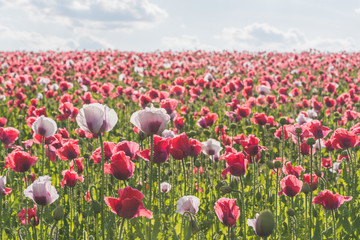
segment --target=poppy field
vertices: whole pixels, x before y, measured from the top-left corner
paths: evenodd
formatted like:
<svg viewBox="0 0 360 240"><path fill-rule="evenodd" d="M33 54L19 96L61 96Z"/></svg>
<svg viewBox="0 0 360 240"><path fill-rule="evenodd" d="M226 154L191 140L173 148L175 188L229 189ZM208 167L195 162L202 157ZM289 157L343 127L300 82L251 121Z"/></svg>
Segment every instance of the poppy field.
<svg viewBox="0 0 360 240"><path fill-rule="evenodd" d="M325 53L313 50L299 53L205 51L165 52L125 52L109 51L37 52L0 52L0 239L233 239L360 239L360 206L359 202L360 154L360 53Z"/></svg>

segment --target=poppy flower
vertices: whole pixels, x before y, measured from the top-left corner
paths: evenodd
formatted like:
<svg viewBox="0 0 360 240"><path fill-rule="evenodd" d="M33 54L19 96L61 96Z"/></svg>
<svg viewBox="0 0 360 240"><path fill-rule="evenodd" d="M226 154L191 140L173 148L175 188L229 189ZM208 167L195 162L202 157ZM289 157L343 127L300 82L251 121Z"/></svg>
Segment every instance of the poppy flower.
<svg viewBox="0 0 360 240"><path fill-rule="evenodd" d="M4 145L10 145L14 144L16 140L17 140L19 135L19 131L16 129L11 127L5 128L0 127L0 139Z"/></svg>
<svg viewBox="0 0 360 240"><path fill-rule="evenodd" d="M37 205L33 205L35 206L32 208L27 208L27 213L25 214L25 208L21 210L18 214L18 218L21 224L26 225L27 225L30 223L36 226L39 224L39 220L37 216L36 217L37 211ZM26 215L27 219L25 219L25 215Z"/></svg>
<svg viewBox="0 0 360 240"><path fill-rule="evenodd" d="M200 154L202 149L201 150L202 145L199 141L191 138L189 139L186 134L187 133L183 133L172 139L172 141L170 150L170 154L174 157L174 159L180 160L189 156L195 157L199 155Z"/></svg>
<svg viewBox="0 0 360 240"><path fill-rule="evenodd" d="M11 168L13 171L18 172L25 172L31 168L35 163L37 161L37 157L31 157L29 153L23 151L17 150L16 150L12 152L6 157L5 164L5 168Z"/></svg>
<svg viewBox="0 0 360 240"><path fill-rule="evenodd" d="M322 167L327 168L333 167L332 166L332 161L331 157L327 157L329 158L321 158L321 163Z"/></svg>
<svg viewBox="0 0 360 240"><path fill-rule="evenodd" d="M64 178L60 183L61 183L61 187L64 188L65 185L71 188L75 186L76 185L76 181L78 180L83 183L84 179L82 175L80 177L78 174L74 169L73 167L69 167L71 168L68 170L64 170L62 173L62 174Z"/></svg>
<svg viewBox="0 0 360 240"><path fill-rule="evenodd" d="M202 128L208 128L212 126L213 126L213 124L217 121L218 117L219 116L215 113L209 113L207 114L203 117L198 120L197 125Z"/></svg>
<svg viewBox="0 0 360 240"><path fill-rule="evenodd" d="M297 195L301 190L302 188L303 182L301 181L293 175L289 175L285 177L280 181L280 187L283 189L277 194L280 195L285 194L286 196L293 197Z"/></svg>
<svg viewBox="0 0 360 240"><path fill-rule="evenodd" d="M157 164L163 163L167 161L169 157L171 144L171 139L162 138L162 137L155 135L154 136L153 155L153 162ZM138 154L138 155L147 161L150 161L150 149L146 149L142 151Z"/></svg>
<svg viewBox="0 0 360 240"><path fill-rule="evenodd" d="M306 123L304 127L307 128L314 138L319 139L325 138L332 130L326 127L322 126L321 122L317 120L316 120Z"/></svg>
<svg viewBox="0 0 360 240"><path fill-rule="evenodd" d="M105 160L109 160L113 154L114 153L115 143L111 142L103 142L103 148L104 152ZM101 147L98 147L92 154L90 158L91 159L93 160L95 164L101 163L102 159L101 154Z"/></svg>
<svg viewBox="0 0 360 240"><path fill-rule="evenodd" d="M303 177L303 182L308 183L310 187L311 191L313 191L317 189L317 184L318 176L316 174L312 174L312 184L311 181L311 175L309 174L304 174Z"/></svg>
<svg viewBox="0 0 360 240"><path fill-rule="evenodd" d="M55 121L53 119L45 117L44 115L39 116L32 125L32 130L33 130L35 134L42 136L46 138L53 136L57 130L57 126Z"/></svg>
<svg viewBox="0 0 360 240"><path fill-rule="evenodd" d="M293 175L297 177L298 179L302 171L306 171L301 166L297 166L293 167L291 163L292 162L287 162L283 165L283 169L282 170L285 175Z"/></svg>
<svg viewBox="0 0 360 240"><path fill-rule="evenodd" d="M160 184L160 188L162 193L168 193L170 191L171 187L171 185L169 183L165 182L164 182Z"/></svg>
<svg viewBox="0 0 360 240"><path fill-rule="evenodd" d="M176 213L183 214L186 212L190 212L191 214L195 214L198 212L200 204L200 199L195 196L182 196L177 202L177 208Z"/></svg>
<svg viewBox="0 0 360 240"><path fill-rule="evenodd" d="M76 171L79 175L80 174L83 172L84 168L83 162L84 158L82 157L71 161L70 164L70 169L72 166L73 168L75 164L76 166Z"/></svg>
<svg viewBox="0 0 360 240"><path fill-rule="evenodd" d="M222 198L220 198L215 204L214 209L217 216L222 223L229 227L236 225L236 221L237 221L240 215L240 211L238 205L237 207L235 203L236 199Z"/></svg>
<svg viewBox="0 0 360 240"><path fill-rule="evenodd" d="M140 147L139 148L139 144L136 143L131 141L124 141L120 142L115 146L113 151L116 152L120 151L124 151L126 155L130 157L133 161L134 160L137 158L137 153Z"/></svg>
<svg viewBox="0 0 360 240"><path fill-rule="evenodd" d="M111 156L111 163L107 164L105 164L104 169L105 173L107 174L111 174L117 179L122 180L126 180L132 177L133 174L135 169L135 165L130 159L130 157L126 156L125 152L121 151L120 151Z"/></svg>
<svg viewBox="0 0 360 240"><path fill-rule="evenodd" d="M330 139L332 143L332 146L336 149L345 149L352 148L357 145L359 141L359 137L353 133L351 132L346 131L348 130L341 128L339 128L335 130Z"/></svg>
<svg viewBox="0 0 360 240"><path fill-rule="evenodd" d="M266 150L268 149L264 147L259 145L260 140L253 135L249 135L247 139L242 141L241 142L242 148L243 146L244 151L247 155L252 156L252 157L257 155L261 150Z"/></svg>
<svg viewBox="0 0 360 240"><path fill-rule="evenodd" d="M202 151L205 155L212 156L219 156L220 152L222 149L221 145L220 147L220 142L216 140L209 138L206 142L202 142L202 148L201 146Z"/></svg>
<svg viewBox="0 0 360 240"><path fill-rule="evenodd" d="M170 121L170 117L163 108L154 108L152 104L150 108L146 107L145 109L137 111L138 112L133 113L130 119L130 122L138 128L144 133L150 136L154 134L161 135L161 133L165 130L167 126Z"/></svg>
<svg viewBox="0 0 360 240"><path fill-rule="evenodd" d="M221 174L224 179L225 177L225 175L230 174L236 176L241 176L245 175L247 169L247 165L248 161L246 160L245 155L241 152L237 153L235 153L229 154L225 156L226 164L227 167L224 170Z"/></svg>
<svg viewBox="0 0 360 240"><path fill-rule="evenodd" d="M42 176L37 179L29 186L24 190L24 194L25 196L30 198L31 199L36 203L40 205L45 206L50 204L57 200L59 197L56 190L54 186L51 185L51 178L48 176Z"/></svg>
<svg viewBox="0 0 360 240"><path fill-rule="evenodd" d="M5 187L6 183L6 176L0 176L0 195L9 195L12 191L14 189L7 188Z"/></svg>
<svg viewBox="0 0 360 240"><path fill-rule="evenodd" d="M254 113L254 115L252 119L251 117L251 122L254 124L260 125L262 126L267 124L268 122L268 117L264 114L266 113Z"/></svg>
<svg viewBox="0 0 360 240"><path fill-rule="evenodd" d="M118 117L115 111L111 109L105 105L102 105L98 103L93 103L88 105L85 104L80 110L77 116L76 115L76 120L80 128L88 133L97 134L111 131L118 121Z"/></svg>
<svg viewBox="0 0 360 240"><path fill-rule="evenodd" d="M177 130L182 130L184 126L184 117L176 117L174 120L174 124L175 128L179 129Z"/></svg>
<svg viewBox="0 0 360 240"><path fill-rule="evenodd" d="M139 191L130 187L126 187L118 190L119 198L115 198L105 197L104 199L106 204L110 207L112 212L123 218L130 219L143 216L152 219L152 212L146 209L142 202L144 195Z"/></svg>
<svg viewBox="0 0 360 240"><path fill-rule="evenodd" d="M170 115L173 113L176 108L178 104L178 100L169 98L165 99L160 102L160 107L166 110L167 114Z"/></svg>
<svg viewBox="0 0 360 240"><path fill-rule="evenodd" d="M61 160L72 160L78 157L80 153L80 148L78 144L79 140L75 140L71 139L62 145L62 147L57 150L57 154Z"/></svg>
<svg viewBox="0 0 360 240"><path fill-rule="evenodd" d="M324 190L317 196L313 198L312 203L317 204L319 204L323 206L325 210L334 210L340 207L344 202L351 201L353 197L349 196L342 196L338 194L334 194L330 191L328 190Z"/></svg>

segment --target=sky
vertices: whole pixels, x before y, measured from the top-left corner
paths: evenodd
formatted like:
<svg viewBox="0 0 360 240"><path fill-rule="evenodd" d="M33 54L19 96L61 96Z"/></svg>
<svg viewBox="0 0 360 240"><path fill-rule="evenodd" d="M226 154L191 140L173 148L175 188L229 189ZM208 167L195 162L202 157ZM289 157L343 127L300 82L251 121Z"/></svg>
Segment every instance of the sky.
<svg viewBox="0 0 360 240"><path fill-rule="evenodd" d="M82 50L117 49L123 51L140 51L173 50L177 51L190 50L198 50L219 51L223 50L252 51L300 51L312 49L335 52L360 50L360 0L246 0L175 0L0 0L0 51L13 51L17 50L36 51L57 50L61 51L74 50Z"/></svg>

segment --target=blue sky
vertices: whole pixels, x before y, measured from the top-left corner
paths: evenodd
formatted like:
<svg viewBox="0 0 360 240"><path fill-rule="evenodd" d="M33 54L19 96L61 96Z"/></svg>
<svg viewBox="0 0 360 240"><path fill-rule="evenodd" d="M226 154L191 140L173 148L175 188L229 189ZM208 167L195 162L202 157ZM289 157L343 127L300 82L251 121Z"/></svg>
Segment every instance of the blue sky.
<svg viewBox="0 0 360 240"><path fill-rule="evenodd" d="M325 51L360 51L360 31L357 30L360 23L360 0L350 0L346 1L330 0L254 0L250 1L234 0L101 0L0 0L0 50L69 50L82 49L93 50L110 48L129 51L180 50L193 50L197 49L212 50L287 51L295 50L299 51L313 48Z"/></svg>

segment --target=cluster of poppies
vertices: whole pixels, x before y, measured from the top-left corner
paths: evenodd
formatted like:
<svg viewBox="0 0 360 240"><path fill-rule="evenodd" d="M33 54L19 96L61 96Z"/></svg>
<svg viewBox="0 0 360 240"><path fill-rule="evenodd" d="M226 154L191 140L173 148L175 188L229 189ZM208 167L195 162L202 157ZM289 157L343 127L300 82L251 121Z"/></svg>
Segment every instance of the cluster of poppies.
<svg viewBox="0 0 360 240"><path fill-rule="evenodd" d="M246 238L255 235L265 238L286 239L319 237L320 230L328 238L359 239L357 228L358 165L360 138L360 85L359 53L339 53L327 54L315 51L299 53L195 52L165 52L143 53L112 51L76 52L0 52L0 156L4 159L0 163L0 237L37 238L76 239L84 236L107 239L188 239L195 235L202 238L220 238L223 234L228 239Z"/></svg>

